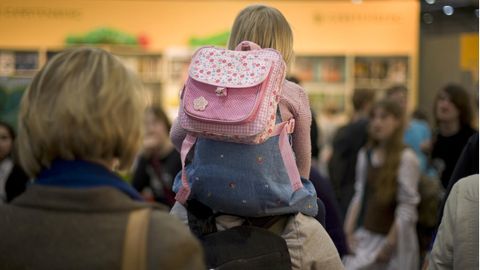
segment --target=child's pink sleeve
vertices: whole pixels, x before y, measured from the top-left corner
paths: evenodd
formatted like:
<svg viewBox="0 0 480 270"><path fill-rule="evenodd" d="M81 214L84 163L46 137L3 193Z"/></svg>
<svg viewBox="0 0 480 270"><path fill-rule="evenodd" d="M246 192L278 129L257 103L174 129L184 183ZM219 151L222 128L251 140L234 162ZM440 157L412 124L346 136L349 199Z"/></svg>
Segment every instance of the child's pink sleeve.
<svg viewBox="0 0 480 270"><path fill-rule="evenodd" d="M284 86L281 105L285 104L292 117L295 119L295 127L294 132L292 135L292 147L295 154L297 166L302 177L307 179L309 178L311 162L311 146L310 129L312 118L308 97L303 88L293 83L286 81Z"/></svg>

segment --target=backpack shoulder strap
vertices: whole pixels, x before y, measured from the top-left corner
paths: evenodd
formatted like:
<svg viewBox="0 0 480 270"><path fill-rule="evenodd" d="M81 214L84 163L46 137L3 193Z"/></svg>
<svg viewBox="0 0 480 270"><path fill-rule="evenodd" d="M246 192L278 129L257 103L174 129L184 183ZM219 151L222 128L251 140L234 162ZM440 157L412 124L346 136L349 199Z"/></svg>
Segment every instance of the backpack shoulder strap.
<svg viewBox="0 0 480 270"><path fill-rule="evenodd" d="M147 269L147 245L148 225L150 220L151 208L143 208L145 209L136 210L131 212L128 219L127 224L124 242L123 253L122 270L134 269L143 270Z"/></svg>
<svg viewBox="0 0 480 270"><path fill-rule="evenodd" d="M190 194L190 188L186 174L186 170L185 168L187 156L191 149L192 149L196 142L197 138L189 133L188 132L185 138L182 143L181 150L181 161L182 165L181 178L182 185L176 195L175 199L181 203L183 205L185 205L188 198Z"/></svg>

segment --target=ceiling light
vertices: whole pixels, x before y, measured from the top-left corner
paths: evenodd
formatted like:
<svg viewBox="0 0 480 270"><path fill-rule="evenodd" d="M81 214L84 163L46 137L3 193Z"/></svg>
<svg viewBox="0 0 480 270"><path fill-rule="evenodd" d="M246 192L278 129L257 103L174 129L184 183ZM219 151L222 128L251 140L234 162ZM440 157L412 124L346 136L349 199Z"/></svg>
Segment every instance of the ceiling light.
<svg viewBox="0 0 480 270"><path fill-rule="evenodd" d="M446 5L447 6L443 6L443 8L442 8L445 15L449 16L453 15L454 12L454 8L452 6Z"/></svg>

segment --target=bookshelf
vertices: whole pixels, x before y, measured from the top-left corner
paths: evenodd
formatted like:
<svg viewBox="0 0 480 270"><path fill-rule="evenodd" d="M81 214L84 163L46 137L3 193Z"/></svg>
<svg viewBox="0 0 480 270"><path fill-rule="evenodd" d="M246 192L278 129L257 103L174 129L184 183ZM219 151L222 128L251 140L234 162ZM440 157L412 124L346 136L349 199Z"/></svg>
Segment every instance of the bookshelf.
<svg viewBox="0 0 480 270"><path fill-rule="evenodd" d="M386 89L396 84L403 84L410 88L412 83L410 74L411 70L410 58L405 55L333 55L329 56L307 55L300 55L296 57L294 64L290 73L298 78L303 86L306 90L309 96L312 109L318 114L326 110L333 110L338 113L347 115L352 112L352 107L350 99L352 93L355 88L370 88L377 91L377 97L381 97Z"/></svg>
<svg viewBox="0 0 480 270"><path fill-rule="evenodd" d="M36 72L56 54L65 48L57 47L59 48L0 48L0 120L6 121L15 126L17 121L18 109L21 96L32 80ZM162 104L164 100L162 91L164 87L164 78L167 77L162 53L146 51L140 49L136 47L122 46L98 45L102 48L110 52L117 57L130 69L138 75L144 86L147 100L149 104Z"/></svg>
<svg viewBox="0 0 480 270"><path fill-rule="evenodd" d="M400 83L412 87L411 74L412 70L410 56L406 55L297 55L291 69L290 74L298 78L308 93L312 108L317 115L327 112L337 114L345 118L353 111L350 99L353 89L358 88L370 88L378 90L378 97L382 95L383 91L394 84ZM162 104L169 116L173 119L176 115L179 104L179 93L186 78L189 61L193 53L193 49L184 47L173 47L160 52L144 51L137 47L127 46L97 45L118 57L126 66L137 74L143 83L150 103ZM57 53L64 48L0 48L0 87L5 80L20 82L27 85L29 81L42 66Z"/></svg>
<svg viewBox="0 0 480 270"><path fill-rule="evenodd" d="M138 47L101 45L98 46L110 52L119 58L124 64L138 75L148 92L150 102L162 102L162 95L161 95L164 72L163 55L159 52L150 52L142 50ZM50 59L56 54L65 48L0 48L0 78L14 80L17 78L30 80L40 68Z"/></svg>
<svg viewBox="0 0 480 270"><path fill-rule="evenodd" d="M20 50L7 49L0 51L0 76L17 77L23 77L25 78L32 77L35 73L40 67L40 52L36 50L32 50L28 49Z"/></svg>

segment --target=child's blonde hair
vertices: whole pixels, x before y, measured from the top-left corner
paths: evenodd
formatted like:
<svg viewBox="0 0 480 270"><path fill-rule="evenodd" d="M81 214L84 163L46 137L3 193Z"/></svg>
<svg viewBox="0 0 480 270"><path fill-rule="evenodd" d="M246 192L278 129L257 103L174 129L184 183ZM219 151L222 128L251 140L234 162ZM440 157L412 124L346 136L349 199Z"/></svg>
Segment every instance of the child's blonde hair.
<svg viewBox="0 0 480 270"><path fill-rule="evenodd" d="M84 47L69 49L56 55L37 73L22 99L20 109L18 143L21 164L30 176L35 177L42 168L48 168L54 159L77 159L107 161L120 160L120 168L128 168L140 146L142 133L143 114L145 103L141 95L142 86L137 77L122 64L116 57L101 49Z"/></svg>
<svg viewBox="0 0 480 270"><path fill-rule="evenodd" d="M263 48L272 48L278 50L282 55L288 67L293 59L293 35L290 26L285 18L279 10L275 8L262 5L251 5L242 10L237 16L232 27L231 33L228 44L228 48L232 50L241 42L246 40L254 42Z"/></svg>

